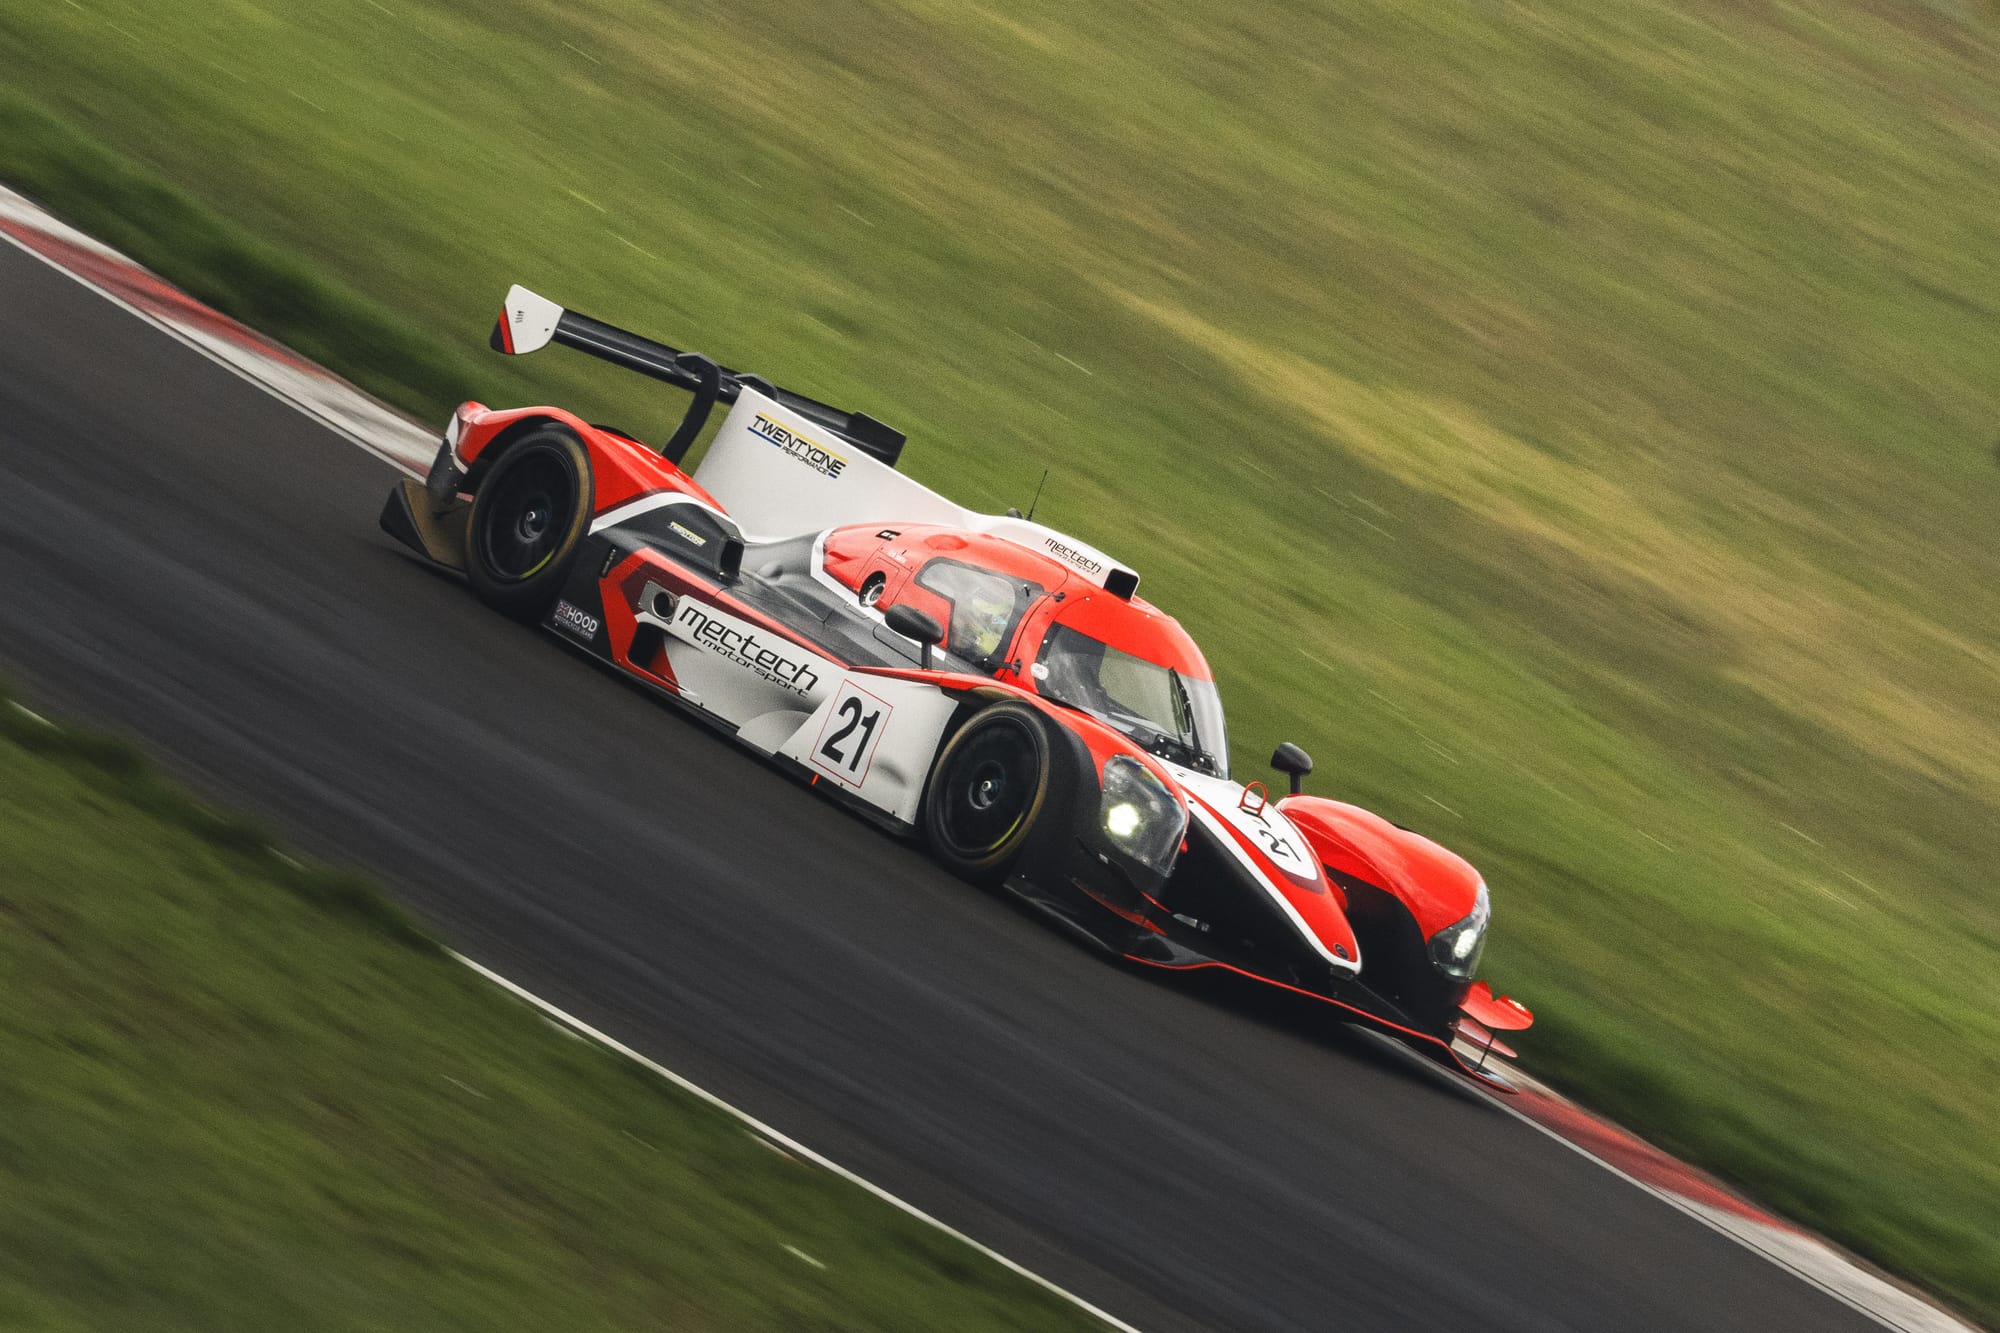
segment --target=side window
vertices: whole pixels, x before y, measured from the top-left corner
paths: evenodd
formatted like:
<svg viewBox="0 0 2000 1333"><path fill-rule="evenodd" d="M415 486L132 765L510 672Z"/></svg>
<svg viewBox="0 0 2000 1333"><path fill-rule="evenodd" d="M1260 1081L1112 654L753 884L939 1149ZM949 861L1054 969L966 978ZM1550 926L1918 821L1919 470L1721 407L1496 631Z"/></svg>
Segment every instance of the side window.
<svg viewBox="0 0 2000 1333"><path fill-rule="evenodd" d="M946 600L951 605L945 647L951 653L990 669L997 665L994 659L1005 650L1023 610L1044 590L1038 585L948 559L933 559L916 576L916 583Z"/></svg>

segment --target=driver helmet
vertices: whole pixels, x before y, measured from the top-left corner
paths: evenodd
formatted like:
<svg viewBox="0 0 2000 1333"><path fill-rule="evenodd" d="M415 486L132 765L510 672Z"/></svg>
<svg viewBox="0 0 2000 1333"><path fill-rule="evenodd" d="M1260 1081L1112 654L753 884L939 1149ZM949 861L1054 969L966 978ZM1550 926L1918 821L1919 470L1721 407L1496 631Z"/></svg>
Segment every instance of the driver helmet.
<svg viewBox="0 0 2000 1333"><path fill-rule="evenodd" d="M1005 635L1014 613L1014 599L1010 596L1003 598L993 589L982 587L975 590L956 604L954 638L962 641L962 647L972 657L991 658L1005 647Z"/></svg>

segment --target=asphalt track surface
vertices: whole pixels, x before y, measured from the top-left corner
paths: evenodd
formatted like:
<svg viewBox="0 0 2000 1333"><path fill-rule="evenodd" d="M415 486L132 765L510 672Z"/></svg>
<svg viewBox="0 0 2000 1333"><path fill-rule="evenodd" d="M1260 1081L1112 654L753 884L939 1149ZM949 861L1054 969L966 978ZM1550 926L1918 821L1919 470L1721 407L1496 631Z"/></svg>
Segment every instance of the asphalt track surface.
<svg viewBox="0 0 2000 1333"><path fill-rule="evenodd" d="M1446 1081L1294 1010L1109 964L1005 900L979 892L547 638L491 616L461 586L407 559L375 526L392 469L14 248L0 244L0 496L0 673L37 706L130 735L206 797L266 819L305 852L376 876L454 946L1043 1275L1144 1329L1871 1329L1874 1323Z"/></svg>

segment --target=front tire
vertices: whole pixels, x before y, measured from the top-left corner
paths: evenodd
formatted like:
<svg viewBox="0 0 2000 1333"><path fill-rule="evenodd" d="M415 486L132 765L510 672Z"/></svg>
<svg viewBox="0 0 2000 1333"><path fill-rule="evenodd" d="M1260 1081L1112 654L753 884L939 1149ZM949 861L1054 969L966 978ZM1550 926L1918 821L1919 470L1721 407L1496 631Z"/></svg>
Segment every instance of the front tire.
<svg viewBox="0 0 2000 1333"><path fill-rule="evenodd" d="M1000 703L979 711L949 739L937 757L925 796L922 824L934 856L952 872L977 884L1000 883L1019 858L1049 805L1056 763L1045 721L1035 709L1018 703Z"/></svg>
<svg viewBox="0 0 2000 1333"><path fill-rule="evenodd" d="M588 530L593 490L588 457L580 441L566 431L551 427L534 432L514 443L486 475L474 497L467 527L467 578L477 595L489 605L514 619L533 622L546 616L561 593L579 546Z"/></svg>

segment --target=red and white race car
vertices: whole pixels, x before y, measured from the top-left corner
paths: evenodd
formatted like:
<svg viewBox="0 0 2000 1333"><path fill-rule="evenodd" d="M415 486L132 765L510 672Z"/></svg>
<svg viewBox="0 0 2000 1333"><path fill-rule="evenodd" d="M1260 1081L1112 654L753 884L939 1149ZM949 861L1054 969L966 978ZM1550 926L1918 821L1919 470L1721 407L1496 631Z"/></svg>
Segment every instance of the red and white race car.
<svg viewBox="0 0 2000 1333"><path fill-rule="evenodd" d="M555 341L691 392L693 401L663 448L548 406L500 411L469 401L454 413L427 481L400 483L382 511L382 527L428 559L462 572L480 598L604 661L893 832L921 839L947 868L970 880L1003 886L1100 947L1131 962L1175 969L1226 969L1336 1005L1340 1018L1389 1033L1438 1061L1504 1087L1483 1053L1500 1049L1491 1030L1526 1028L1532 1015L1473 979L1490 917L1487 887L1471 865L1437 844L1354 806L1299 793L1312 761L1288 743L1273 756L1292 789L1282 800L1230 778L1223 708L1208 664L1180 624L1136 595L1140 576L1101 550L1017 515L975 514L894 470L905 437L884 425L600 322L513 287L491 338L496 350L523 355ZM728 407L697 470L680 466L718 403Z"/></svg>

